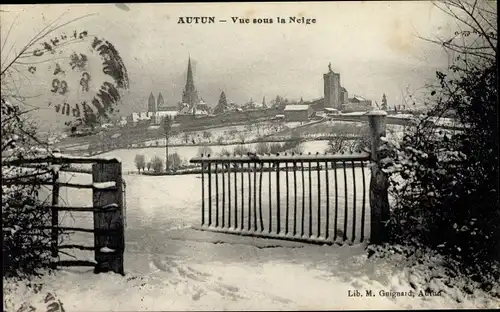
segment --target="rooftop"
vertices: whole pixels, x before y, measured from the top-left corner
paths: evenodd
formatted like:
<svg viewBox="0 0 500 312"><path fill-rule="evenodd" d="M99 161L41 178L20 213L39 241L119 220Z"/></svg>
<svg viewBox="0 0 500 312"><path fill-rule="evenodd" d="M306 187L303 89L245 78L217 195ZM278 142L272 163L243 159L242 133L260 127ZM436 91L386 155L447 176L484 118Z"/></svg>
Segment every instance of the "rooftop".
<svg viewBox="0 0 500 312"><path fill-rule="evenodd" d="M284 110L287 111L300 111L307 110L309 109L309 105L303 104L289 104L291 105L287 105Z"/></svg>

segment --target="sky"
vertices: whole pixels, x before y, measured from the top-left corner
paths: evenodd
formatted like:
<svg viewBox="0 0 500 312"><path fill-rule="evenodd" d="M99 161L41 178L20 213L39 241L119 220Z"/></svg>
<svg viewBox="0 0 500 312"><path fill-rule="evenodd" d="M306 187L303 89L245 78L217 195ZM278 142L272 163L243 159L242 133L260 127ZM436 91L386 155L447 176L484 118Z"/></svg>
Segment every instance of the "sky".
<svg viewBox="0 0 500 312"><path fill-rule="evenodd" d="M388 105L401 104L403 91L418 90L435 80L435 71L448 67L448 57L440 47L419 38L446 37L453 33L454 21L438 9L429 1L345 1L334 2L280 3L131 3L126 5L98 4L3 5L0 22L2 38L2 65L6 62L5 52L13 46L13 52L19 51L30 38L52 21L60 18L59 24L88 14L92 15L76 21L57 31L87 30L89 37L98 36L111 42L121 55L128 72L130 87L123 98L119 113L125 115L134 111L145 111L150 93L156 96L161 92L167 105L176 105L181 99L186 77L188 57L192 59L195 84L199 95L210 105L216 105L222 90L230 102L243 103L251 99L261 102L264 96L268 103L278 95L291 99L313 100L323 97L323 74L327 72L329 62L333 71L340 73L341 84L352 95L360 95L380 103L383 92L387 95ZM53 108L47 107L49 95L43 94L32 102L41 109L37 112L40 122L55 123ZM215 16L216 24L178 24L179 16ZM24 86L49 86L51 80L40 71ZM315 24L277 23L277 16L289 21L291 16L315 19ZM273 18L273 24L253 24L253 18ZM250 18L250 24L234 24L231 17ZM6 34L13 23L14 25L7 39ZM227 23L219 23L219 19L226 19ZM81 49L76 45L68 49Z"/></svg>

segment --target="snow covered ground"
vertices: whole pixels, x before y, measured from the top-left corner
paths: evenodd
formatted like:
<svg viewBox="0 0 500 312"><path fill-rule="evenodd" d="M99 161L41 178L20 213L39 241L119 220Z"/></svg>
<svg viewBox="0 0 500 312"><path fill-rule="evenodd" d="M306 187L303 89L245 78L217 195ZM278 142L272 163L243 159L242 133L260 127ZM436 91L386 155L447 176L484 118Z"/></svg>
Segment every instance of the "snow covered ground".
<svg viewBox="0 0 500 312"><path fill-rule="evenodd" d="M459 292L456 288L446 286L438 270L436 279L428 280L431 271L430 266L417 269L407 267L406 258L400 255L383 259L368 259L364 244L337 246L316 246L292 242L244 237L192 230L190 226L200 222L201 182L197 175L156 177L129 175L124 177L127 183L127 214L125 265L126 277L110 273L94 275L89 268L63 268L55 274L31 281L43 285L41 290L28 289L25 282L4 281L5 311L17 311L23 302L29 303L38 311L46 311L44 299L49 292L63 303L66 311L136 311L181 310L286 310L317 309L389 309L498 307L500 302L475 289L470 295ZM65 205L90 205L92 195L90 190L78 190L63 188L60 195ZM71 212L60 215L61 224L92 227L92 214ZM66 242L93 244L92 234L83 233ZM90 177L80 174L69 176L65 172L63 179L75 182L89 182ZM444 290L439 296L418 296L418 291L428 287L432 290ZM74 252L78 259L93 259L93 252ZM391 291L405 292L414 291L417 295L404 297L392 296ZM361 297L350 297L349 292L360 291ZM435 261L431 264L436 267L439 262ZM371 289L373 296L366 296ZM410 284L416 285L416 292Z"/></svg>
<svg viewBox="0 0 500 312"><path fill-rule="evenodd" d="M136 155L139 154L145 155L146 161L148 161L154 157L157 156L164 160L165 154L165 147L151 147L153 148L131 149L124 149L112 151L104 154L95 156L97 158L113 156L117 156L122 162L122 168L123 172L137 171L134 160ZM181 146L177 147L169 147L169 154L178 153L182 160L188 162L191 158L199 156L203 149L203 147L197 146ZM327 148L328 140L319 140L317 141L307 141L301 144L303 147L303 153L309 153L316 154L316 152L323 154ZM254 151L259 143L249 143L247 144L217 145L208 147L212 155L219 155L224 149L232 153L236 147L240 146L244 146L244 147Z"/></svg>
<svg viewBox="0 0 500 312"><path fill-rule="evenodd" d="M139 154L145 155L146 162L157 156L164 160L165 156L165 147L150 147L152 148L132 149L124 149L116 150L96 156L98 158L112 156L117 156L122 162L122 168L123 172L136 171L137 169L134 160L135 156ZM204 147L198 146L181 146L177 147L169 147L169 154L176 153L185 161L188 162L191 158L199 156L201 152L205 154ZM210 152L211 155L217 155L224 150L230 151L232 153L235 147L239 146L237 143L232 145L224 145L208 146L207 148ZM254 150L257 144L258 143L251 143L242 145L253 150Z"/></svg>
<svg viewBox="0 0 500 312"><path fill-rule="evenodd" d="M238 143L258 140L260 138L278 132L275 122L265 121L263 122L259 122L249 125L226 126L224 127L213 128L201 131L194 131L180 134L173 136L169 139L169 144L192 144L193 140L197 144L216 143L214 142L232 143L236 144ZM156 146L157 141L159 145L165 145L165 139L163 138L152 140L145 141L145 146ZM283 123L284 129L293 129L306 123L300 122L288 122ZM203 132L208 132L212 135L209 137L204 137Z"/></svg>

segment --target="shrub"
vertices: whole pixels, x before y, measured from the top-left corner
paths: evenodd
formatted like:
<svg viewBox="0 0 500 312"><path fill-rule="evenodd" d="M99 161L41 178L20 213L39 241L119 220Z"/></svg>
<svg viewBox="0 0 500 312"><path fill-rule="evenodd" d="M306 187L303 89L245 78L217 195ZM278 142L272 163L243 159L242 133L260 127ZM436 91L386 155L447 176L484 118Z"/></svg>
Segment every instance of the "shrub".
<svg viewBox="0 0 500 312"><path fill-rule="evenodd" d="M151 162L153 170L155 173L159 173L163 171L163 161L160 157L156 156L151 160Z"/></svg>
<svg viewBox="0 0 500 312"><path fill-rule="evenodd" d="M371 140L370 136L366 134L362 134L361 137L360 137L353 141L352 148L351 147L350 153L359 153L372 150L371 149Z"/></svg>
<svg viewBox="0 0 500 312"><path fill-rule="evenodd" d="M290 152L296 154L300 154L304 152L304 150L303 145L299 144L300 145L297 145L288 150Z"/></svg>
<svg viewBox="0 0 500 312"><path fill-rule="evenodd" d="M245 143L245 142L247 135L246 133L240 132L239 131L238 136L239 142L244 143Z"/></svg>
<svg viewBox="0 0 500 312"><path fill-rule="evenodd" d="M32 275L41 275L44 269L48 268L51 261L50 232L39 229L42 227L51 225L51 210L40 207L45 203L40 200L42 191L41 184L52 181L52 171L59 168L41 164L38 168L24 168L4 165L5 161L10 160L41 156L38 150L42 148L37 144L36 128L24 119L19 107L10 104L2 96L1 101L1 122L2 168L2 220L3 250L3 277L15 277L28 278ZM10 185L21 180L30 181L31 185Z"/></svg>
<svg viewBox="0 0 500 312"><path fill-rule="evenodd" d="M272 154L276 154L281 152L282 150L283 152L283 144L279 143L271 143L269 149L270 153Z"/></svg>
<svg viewBox="0 0 500 312"><path fill-rule="evenodd" d="M231 156L231 155L230 151L224 148L223 148L219 154L222 157L226 157Z"/></svg>
<svg viewBox="0 0 500 312"><path fill-rule="evenodd" d="M247 155L250 151L250 150L247 146L241 145L239 145L234 148L234 154L240 156Z"/></svg>
<svg viewBox="0 0 500 312"><path fill-rule="evenodd" d="M168 161L169 159L169 169L171 169L175 170L182 166L182 160L178 153L176 152L172 154L169 154Z"/></svg>
<svg viewBox="0 0 500 312"><path fill-rule="evenodd" d="M204 155L202 156L212 155L213 153L212 154L212 149L208 146L200 146L198 149L198 156Z"/></svg>
<svg viewBox="0 0 500 312"><path fill-rule="evenodd" d="M345 138L341 137L335 137L333 138L332 138L328 141L327 146L326 153L335 154L343 153L341 152L344 151L347 144Z"/></svg>
<svg viewBox="0 0 500 312"><path fill-rule="evenodd" d="M145 156L141 154L137 154L135 157L135 163L136 167L140 173L141 168L143 171L146 165L145 158Z"/></svg>
<svg viewBox="0 0 500 312"><path fill-rule="evenodd" d="M384 169L390 176L390 190L395 201L389 224L390 236L394 242L410 242L414 244L423 244L437 250L460 262L464 271L473 278L480 280L491 274L497 274L490 279L500 279L499 270L492 272L493 265L500 257L500 212L497 199L498 159L497 124L497 82L496 65L481 67L476 70L470 69L457 80L447 78L442 74L437 74L444 91L428 115L422 117L417 126L411 131L405 134L401 142L386 142L382 150L384 154ZM440 116L451 108L456 111L458 119L462 125L467 126L466 131L453 131L436 128L429 120L434 116Z"/></svg>
<svg viewBox="0 0 500 312"><path fill-rule="evenodd" d="M188 132L184 132L182 136L182 140L187 144L189 141L191 137L191 136Z"/></svg>
<svg viewBox="0 0 500 312"><path fill-rule="evenodd" d="M38 198L38 194L40 190L40 185L22 186L2 187L2 221L3 243L3 256L4 276L20 276L39 275L40 270L49 266L51 260L50 245L50 233L41 230L33 229L35 226L51 226L51 215L50 211L41 207L43 203ZM15 176L21 176L26 175L19 170L15 170Z"/></svg>
<svg viewBox="0 0 500 312"><path fill-rule="evenodd" d="M239 132L239 131L235 129L232 129L228 131L228 137L231 138L235 138L235 137Z"/></svg>
<svg viewBox="0 0 500 312"><path fill-rule="evenodd" d="M209 139L207 140L211 141L212 133L208 131L203 131L203 138L205 139Z"/></svg>
<svg viewBox="0 0 500 312"><path fill-rule="evenodd" d="M256 147L256 151L255 149L256 154L261 155L268 154L270 151L270 145L266 142L259 142Z"/></svg>

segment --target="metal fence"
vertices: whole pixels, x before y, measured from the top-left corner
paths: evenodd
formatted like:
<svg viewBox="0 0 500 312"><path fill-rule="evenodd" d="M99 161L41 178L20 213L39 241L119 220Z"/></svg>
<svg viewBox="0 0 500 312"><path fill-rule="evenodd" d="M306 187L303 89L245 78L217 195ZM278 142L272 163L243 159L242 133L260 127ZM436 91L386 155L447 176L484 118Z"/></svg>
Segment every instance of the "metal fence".
<svg viewBox="0 0 500 312"><path fill-rule="evenodd" d="M189 161L201 165L202 200L201 205L201 224L200 229L235 234L325 244L362 242L367 240L378 242L384 239L385 231L383 225L388 216L387 176L380 170L379 155L380 138L385 135L385 112L374 111L367 114L370 128L371 142L371 151L357 154L345 155L286 155L254 155L227 157L210 157L210 155L194 158Z"/></svg>
<svg viewBox="0 0 500 312"><path fill-rule="evenodd" d="M194 158L190 162L201 164L202 197L201 206L201 228L217 231L246 235L270 237L326 244L341 243L345 241L360 242L366 239L369 222L367 176L369 172L366 167L371 157L367 152L355 155L275 155L228 157L215 157L205 156Z"/></svg>

